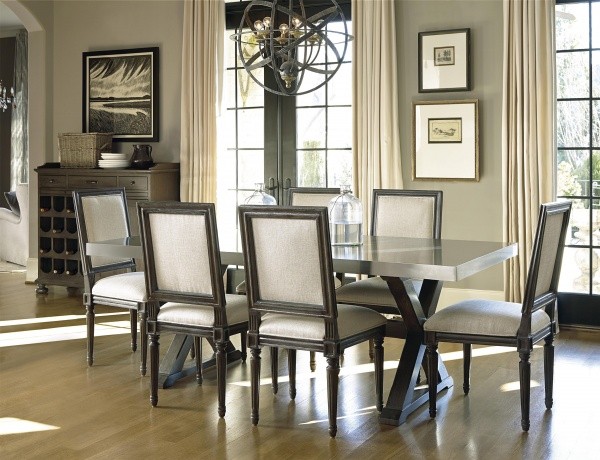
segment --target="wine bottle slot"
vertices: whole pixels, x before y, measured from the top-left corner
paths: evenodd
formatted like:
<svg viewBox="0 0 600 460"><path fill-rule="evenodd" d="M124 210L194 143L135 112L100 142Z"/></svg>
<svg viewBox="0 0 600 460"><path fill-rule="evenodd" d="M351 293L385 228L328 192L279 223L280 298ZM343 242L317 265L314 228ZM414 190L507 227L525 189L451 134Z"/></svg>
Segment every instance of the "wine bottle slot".
<svg viewBox="0 0 600 460"><path fill-rule="evenodd" d="M64 208L65 201L65 197L63 196L54 196L53 199L53 209L57 212L62 212Z"/></svg>

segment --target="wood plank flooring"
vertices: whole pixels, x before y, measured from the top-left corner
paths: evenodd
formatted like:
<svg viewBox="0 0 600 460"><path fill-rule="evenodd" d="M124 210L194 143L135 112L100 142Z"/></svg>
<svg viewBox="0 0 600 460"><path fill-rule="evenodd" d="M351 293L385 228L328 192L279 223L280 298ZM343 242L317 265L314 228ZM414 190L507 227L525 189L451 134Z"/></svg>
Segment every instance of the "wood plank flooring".
<svg viewBox="0 0 600 460"><path fill-rule="evenodd" d="M257 428L250 424L250 363L234 363L228 367L227 412L224 420L217 416L216 374L206 371L203 385L198 387L193 376L178 382L172 389L160 390L158 408L149 406L149 378L139 376L139 353L130 353L127 324L128 316L115 309L98 307L98 321L104 334L96 338L95 366L88 368L85 362L85 318L80 295L68 296L65 288L51 287L48 296L36 296L34 285L25 285L23 273L0 273L0 458L7 459L135 459L140 458L293 459L382 458L481 459L598 459L600 355L600 332L563 329L557 338L554 408L546 412L543 399L542 349L536 350L532 359L531 429L527 435L520 430L517 353L494 347L475 348L472 369L472 390L467 398L462 393L462 360L458 346L442 344L440 348L456 386L439 396L437 420L430 420L426 405L417 411L400 427L380 425L374 406L374 377L366 345L347 350L342 365L338 417L338 435L334 441L328 437L325 364L319 356L316 374L309 373L308 353L298 352L297 396L294 402L288 397L286 352L280 353L280 382L278 395L271 394L269 352L263 351L260 420ZM388 339L384 345L386 364L384 391L387 396L403 341ZM161 351L165 353L171 337L161 336ZM25 421L38 424L13 434Z"/></svg>

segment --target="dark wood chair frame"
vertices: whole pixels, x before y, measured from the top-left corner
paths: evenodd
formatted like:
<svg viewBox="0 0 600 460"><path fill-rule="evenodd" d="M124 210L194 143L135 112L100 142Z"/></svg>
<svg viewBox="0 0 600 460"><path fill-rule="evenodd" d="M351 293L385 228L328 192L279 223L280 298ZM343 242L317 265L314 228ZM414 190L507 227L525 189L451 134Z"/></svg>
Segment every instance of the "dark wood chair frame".
<svg viewBox="0 0 600 460"><path fill-rule="evenodd" d="M227 354L227 348L230 343L230 336L240 333L242 337L242 355L245 356L245 335L249 324L245 322L230 326L227 321L226 304L226 297L223 280L224 271L221 262L218 238L215 207L213 203L139 202L138 209L142 244L146 267L145 273L148 296L148 332L150 347L151 390L150 399L152 406L156 406L158 402L159 338L161 333L170 332L194 336L197 383L202 384L202 363L201 338L206 338L214 347L216 355L218 398L218 415L224 417L226 410L225 397ZM158 289L153 237L149 221L150 214L166 214L205 215L212 289L213 295L187 293ZM210 306L214 308L214 327L167 323L156 321L160 306L166 302L175 302Z"/></svg>
<svg viewBox="0 0 600 460"><path fill-rule="evenodd" d="M528 431L530 426L530 376L531 372L530 355L535 344L544 339L544 358L545 404L547 409L551 409L553 402L554 347L553 342L556 331L555 306L565 238L570 216L571 202L559 202L541 205L537 229L529 267L522 308L522 317L516 336L504 337L425 331L428 365L430 369L436 369L438 365L438 357L437 346L440 341L446 342L463 343L464 351L464 379L463 388L466 395L470 388L471 344L506 346L516 347L520 358L519 367L521 411L521 423L523 431ZM536 296L536 288L540 266L546 224L548 216L563 213L563 218L558 247L549 290ZM532 313L543 308L552 321L548 326L532 335L531 326ZM430 381L429 388L430 417L434 418L436 414L436 386Z"/></svg>
<svg viewBox="0 0 600 460"><path fill-rule="evenodd" d="M248 289L249 315L248 346L251 354L252 424L257 426L259 417L260 355L262 346L287 348L288 352L290 397L295 399L296 391L295 385L296 349L323 353L327 361L328 409L329 417L329 435L335 437L337 430L337 399L340 367L339 358L344 349L372 338L375 343L375 357L376 407L380 412L383 407L383 339L385 332L385 325L342 340L338 337L337 308L333 278L333 268L327 208L298 206L265 208L260 206L239 206L239 215L247 283ZM259 289L253 226L253 218L269 218L314 220L317 226L318 240L321 269L321 282L324 305L320 306L280 301L276 302L262 299ZM263 335L259 333L261 315L266 313L280 313L323 318L325 325L325 340L305 340Z"/></svg>
<svg viewBox="0 0 600 460"><path fill-rule="evenodd" d="M116 263L96 267L92 266L91 258L87 255L86 246L88 239L87 225L82 210L82 198L93 196L106 196L113 195L121 197L126 220L126 237L131 237L131 232L126 197L124 188L105 188L107 189L77 190L72 192L76 217L84 283L83 301L86 308L87 340L87 362L89 366L93 366L94 356L94 338L95 304L106 305L130 310L131 342L132 352L137 350L137 322L139 314L140 328L141 355L140 373L146 375L147 347L147 337L146 328L147 306L146 302L135 302L107 297L92 295L92 289L98 276L111 272L122 270L136 271L136 263L134 259L129 259Z"/></svg>

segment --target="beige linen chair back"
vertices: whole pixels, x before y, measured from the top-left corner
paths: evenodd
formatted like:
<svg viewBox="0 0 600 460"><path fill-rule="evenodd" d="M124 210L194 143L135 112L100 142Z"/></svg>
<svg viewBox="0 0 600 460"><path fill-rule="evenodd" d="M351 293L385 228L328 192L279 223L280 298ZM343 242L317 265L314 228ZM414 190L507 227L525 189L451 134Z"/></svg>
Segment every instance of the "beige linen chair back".
<svg viewBox="0 0 600 460"><path fill-rule="evenodd" d="M373 193L373 217L371 225L371 234L379 236L396 236L412 238L441 238L442 191L375 189Z"/></svg>
<svg viewBox="0 0 600 460"><path fill-rule="evenodd" d="M149 300L160 301L190 302L221 307L225 306L225 296L223 279L221 275L221 265L214 204L166 202L143 203L138 207L146 264L146 277Z"/></svg>
<svg viewBox="0 0 600 460"><path fill-rule="evenodd" d="M541 205L534 245L531 256L522 309L523 316L518 336L528 336L531 330L531 313L555 303L564 247L564 243L570 217L571 201L545 204ZM549 313L553 316L553 307Z"/></svg>
<svg viewBox="0 0 600 460"><path fill-rule="evenodd" d="M79 190L73 191L73 195L79 238L80 252L82 256L82 266L84 274L118 269L134 266L133 259L128 259L100 256L87 256L86 243L127 237L131 236L125 191L122 187L113 189Z"/></svg>
<svg viewBox="0 0 600 460"><path fill-rule="evenodd" d="M331 199L340 194L340 188L321 188L299 187L289 188L289 206L328 206Z"/></svg>
<svg viewBox="0 0 600 460"><path fill-rule="evenodd" d="M332 319L337 316L335 302L330 240L328 229L328 216L326 207L282 207L265 209L259 206L240 206L240 221L246 269L249 273L247 277L250 312L280 312L310 316L319 316Z"/></svg>

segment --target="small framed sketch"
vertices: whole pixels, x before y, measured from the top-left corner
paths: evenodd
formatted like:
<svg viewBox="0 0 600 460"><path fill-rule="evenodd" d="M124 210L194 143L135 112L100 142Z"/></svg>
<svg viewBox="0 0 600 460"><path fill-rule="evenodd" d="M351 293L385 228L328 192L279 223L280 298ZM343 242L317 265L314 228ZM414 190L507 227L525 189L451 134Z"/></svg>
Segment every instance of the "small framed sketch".
<svg viewBox="0 0 600 460"><path fill-rule="evenodd" d="M138 142L159 140L159 47L87 52L83 52L83 111L83 132L113 133L113 141L123 141Z"/></svg>
<svg viewBox="0 0 600 460"><path fill-rule="evenodd" d="M413 102L413 180L460 180L479 181L479 159L478 100L473 100L439 101L425 101Z"/></svg>
<svg viewBox="0 0 600 460"><path fill-rule="evenodd" d="M418 36L419 76L419 92L430 92L467 91L471 89L470 72L470 28L442 31L420 32Z"/></svg>

